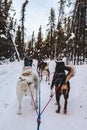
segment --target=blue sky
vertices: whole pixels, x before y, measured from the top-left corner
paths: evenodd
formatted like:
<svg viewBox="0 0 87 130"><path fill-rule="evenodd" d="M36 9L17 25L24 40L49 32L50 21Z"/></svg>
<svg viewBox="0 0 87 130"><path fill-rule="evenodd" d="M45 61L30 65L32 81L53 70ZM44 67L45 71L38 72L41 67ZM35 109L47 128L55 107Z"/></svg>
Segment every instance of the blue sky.
<svg viewBox="0 0 87 130"><path fill-rule="evenodd" d="M59 11L56 9L58 8L57 1L59 0L29 0L29 2L27 6L26 5L26 10L25 14L26 14L25 18L25 22L26 32L27 37L30 37L31 36L33 31L34 31L36 36L37 36L37 35L40 25L42 25L42 29L43 35L44 37L46 33L45 29L46 31L47 28L46 24L48 23L48 18L50 14L50 10L52 6L55 10L55 12ZM13 6L16 11L16 17L19 22L20 16L20 15L22 4L25 0L13 0Z"/></svg>

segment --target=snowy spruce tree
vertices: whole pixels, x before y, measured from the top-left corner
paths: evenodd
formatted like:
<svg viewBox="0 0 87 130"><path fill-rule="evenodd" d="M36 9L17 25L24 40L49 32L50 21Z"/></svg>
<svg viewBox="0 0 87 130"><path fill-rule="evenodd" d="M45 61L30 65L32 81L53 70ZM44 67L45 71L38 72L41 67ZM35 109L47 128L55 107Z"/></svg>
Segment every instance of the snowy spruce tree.
<svg viewBox="0 0 87 130"><path fill-rule="evenodd" d="M7 1L9 0L0 0L0 57L11 58L13 53L14 53L14 49L13 45L10 31L13 29L13 19L10 15L10 11L12 3L12 1L11 0Z"/></svg>

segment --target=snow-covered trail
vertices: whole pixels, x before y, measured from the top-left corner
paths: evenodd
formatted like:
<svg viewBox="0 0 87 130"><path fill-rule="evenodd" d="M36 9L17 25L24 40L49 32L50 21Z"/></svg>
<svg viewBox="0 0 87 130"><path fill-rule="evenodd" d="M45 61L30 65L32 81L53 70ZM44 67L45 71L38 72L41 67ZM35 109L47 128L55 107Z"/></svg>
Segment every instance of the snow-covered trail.
<svg viewBox="0 0 87 130"><path fill-rule="evenodd" d="M1 105L0 110L0 130L6 130L4 129L10 130L10 129L14 130L31 129L33 130L35 126L36 120L35 121L36 117L35 118L36 114L34 110L33 110L31 106L28 98L27 97L25 101L24 102L23 106L23 111L26 111L20 116L19 116L16 114L17 108L18 103L17 105L16 92L16 88L17 80L22 70L23 64L23 62L21 62L10 64L9 63L8 67L5 68L5 66L1 66L2 68L1 72L0 85L1 88L0 89L1 90L0 93L0 107ZM29 124L31 124L31 127L28 127ZM33 121L29 119L33 119L34 122L31 122ZM30 107L30 111L29 109ZM29 110L29 114L28 112Z"/></svg>
<svg viewBox="0 0 87 130"><path fill-rule="evenodd" d="M4 65L0 66L0 130L37 130L37 116L35 111L30 104L30 102L29 97L25 97L22 103L22 115L18 115L16 114L17 108L16 89L16 86L17 80L21 72L23 66L23 62L14 62L16 63L11 63L7 65ZM87 130L87 66L85 65L81 66L75 66L76 72L75 76L71 79L71 89L69 97L68 106L68 111L67 115L64 115L63 112L63 106L62 106L60 114L56 114L55 111L57 107L57 106L54 105L55 101L55 95L47 107L44 112L41 116L41 121L40 130L59 130L57 129L65 130L63 129L70 130L78 130L76 129L83 130ZM45 83L45 78L43 78L43 80L41 83L41 110L43 109L50 97L50 85L49 87L46 81ZM50 69L53 73L53 64L50 64ZM61 104L63 104L63 99L61 96Z"/></svg>

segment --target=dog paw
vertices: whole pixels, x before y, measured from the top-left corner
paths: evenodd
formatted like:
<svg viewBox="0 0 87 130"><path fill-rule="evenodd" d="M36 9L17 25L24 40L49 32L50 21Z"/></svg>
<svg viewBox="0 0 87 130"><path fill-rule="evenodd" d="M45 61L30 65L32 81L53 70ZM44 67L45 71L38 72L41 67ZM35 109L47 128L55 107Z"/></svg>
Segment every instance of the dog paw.
<svg viewBox="0 0 87 130"><path fill-rule="evenodd" d="M58 105L57 101L56 103L55 101L55 105Z"/></svg>
<svg viewBox="0 0 87 130"><path fill-rule="evenodd" d="M35 106L35 109L38 109L38 106Z"/></svg>
<svg viewBox="0 0 87 130"><path fill-rule="evenodd" d="M21 111L17 111L17 115L21 115L22 114Z"/></svg>
<svg viewBox="0 0 87 130"><path fill-rule="evenodd" d="M63 110L65 111L62 113L67 114L67 110Z"/></svg>
<svg viewBox="0 0 87 130"><path fill-rule="evenodd" d="M58 109L54 112L59 113L60 113L60 111Z"/></svg>
<svg viewBox="0 0 87 130"><path fill-rule="evenodd" d="M53 96L53 94L50 94L51 99Z"/></svg>
<svg viewBox="0 0 87 130"><path fill-rule="evenodd" d="M51 97L53 97L53 91L51 89L50 96Z"/></svg>
<svg viewBox="0 0 87 130"><path fill-rule="evenodd" d="M47 84L50 85L50 83Z"/></svg>

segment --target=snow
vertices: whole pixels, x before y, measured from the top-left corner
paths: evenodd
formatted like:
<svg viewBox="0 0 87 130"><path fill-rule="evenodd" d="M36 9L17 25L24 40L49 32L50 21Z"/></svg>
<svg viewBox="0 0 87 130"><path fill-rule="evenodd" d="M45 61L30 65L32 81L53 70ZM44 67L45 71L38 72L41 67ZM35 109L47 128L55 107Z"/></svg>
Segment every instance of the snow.
<svg viewBox="0 0 87 130"><path fill-rule="evenodd" d="M75 34L73 33L71 33L71 35L69 39L70 41L70 39L74 39L75 38Z"/></svg>
<svg viewBox="0 0 87 130"><path fill-rule="evenodd" d="M80 66L75 66L75 76L70 80L71 86L71 90L69 95L68 104L68 111L66 115L64 114L63 113L63 103L64 101L62 96L61 99L61 113L58 114L54 112L57 108L57 106L55 104L55 96L54 96L49 104L43 113L42 112L41 119L40 130L65 130L63 129L70 130L87 130L87 65L78 65ZM30 98L25 96L22 102L22 115L18 115L16 114L18 105L16 97L16 88L17 80L22 71L23 63L23 61L19 62L15 61L17 62L6 64L0 65L0 130L37 130L37 116L36 112L32 107L30 103ZM45 80L45 77L43 77L43 79L40 85L41 89L41 112L50 98L50 87ZM51 74L51 80L54 71L55 65L53 61L51 61L49 62Z"/></svg>
<svg viewBox="0 0 87 130"><path fill-rule="evenodd" d="M5 35L3 34L0 35L2 37L0 38L4 38L7 39ZM1 29L0 32L2 32Z"/></svg>

